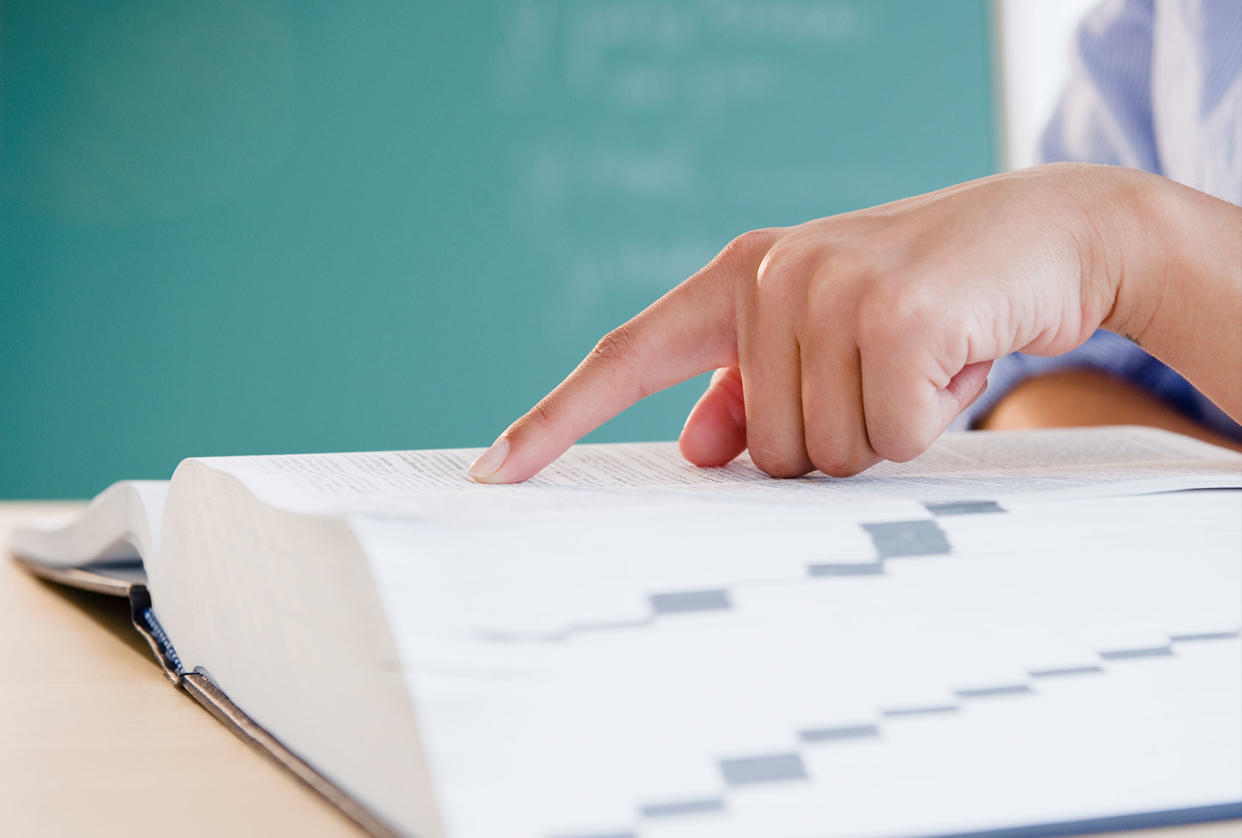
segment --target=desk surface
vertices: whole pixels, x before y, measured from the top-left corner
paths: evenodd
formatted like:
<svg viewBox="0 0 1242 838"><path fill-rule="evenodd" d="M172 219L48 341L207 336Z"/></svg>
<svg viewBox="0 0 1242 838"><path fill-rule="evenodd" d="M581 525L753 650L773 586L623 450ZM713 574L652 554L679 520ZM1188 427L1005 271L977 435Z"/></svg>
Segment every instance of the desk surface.
<svg viewBox="0 0 1242 838"><path fill-rule="evenodd" d="M287 834L354 837L362 833L338 812L260 754L254 752L165 679L145 643L130 625L125 600L69 590L34 579L6 558L11 528L33 515L74 507L63 504L0 503L0 541L5 559L0 562L0 824L0 830L11 835L133 834L136 826L176 823L176 832L184 835Z"/></svg>
<svg viewBox="0 0 1242 838"><path fill-rule="evenodd" d="M141 824L176 824L176 832L186 836L232 834L359 835L358 830L334 809L240 740L167 682L141 639L128 623L128 607L122 600L60 588L29 576L7 558L0 562L0 814L6 833L15 835L130 834ZM0 555L6 556L11 529L30 517L74 509L78 504L0 502ZM1235 838L1242 835L1242 820L1221 823L1113 834L1147 838Z"/></svg>

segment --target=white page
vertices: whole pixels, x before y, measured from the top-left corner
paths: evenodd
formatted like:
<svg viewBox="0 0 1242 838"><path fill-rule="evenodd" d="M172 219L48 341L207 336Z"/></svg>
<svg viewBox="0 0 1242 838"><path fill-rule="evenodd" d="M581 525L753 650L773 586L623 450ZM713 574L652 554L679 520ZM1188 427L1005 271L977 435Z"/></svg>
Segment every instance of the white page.
<svg viewBox="0 0 1242 838"><path fill-rule="evenodd" d="M800 835L816 805L839 798L820 789L804 802L779 803L788 783L733 787L721 773L729 760L802 752L804 731L901 724L907 731L959 715L968 691L1025 684L1035 671L1098 665L1102 655L1169 644L1169 634L1193 626L1236 639L1238 567L1220 560L1242 552L1236 517L1221 512L1235 494L1133 498L1134 507L1099 507L1093 496L1190 487L1242 485L1242 456L1159 431L1105 429L947 436L923 457L904 465L883 464L854 479L769 480L744 458L724 469L700 470L683 462L672 444L577 446L544 473L520 487L479 486L463 473L477 450L205 459L269 504L302 513L345 517L366 552L413 700L439 799L453 835L660 834L671 822L643 815L645 805L710 798L722 800L739 835L765 822ZM1182 528L1201 522L1201 558L1170 582L1166 557L1190 544ZM888 524L898 525L898 543L910 533L945 546L923 556L890 556L885 545ZM1062 820L1078 811L1068 799L1052 799L1036 813L1002 805L1000 818ZM1003 513L941 515L927 504L947 499L989 502ZM941 823L947 812L911 798L921 823ZM1062 736L1076 732L1058 720L1016 723ZM847 807L816 814L844 823L867 814ZM1173 806L1189 805L1184 785L1155 798ZM1137 551L1153 563L1145 576L1121 560ZM915 768L917 760L883 751L871 759ZM872 820L877 829L901 833L899 820ZM687 597L711 606L694 612L681 607ZM1088 807L1107 811L1114 798L1098 797ZM1118 583L1135 578L1159 581L1146 587ZM953 762L963 777L981 769Z"/></svg>
<svg viewBox="0 0 1242 838"><path fill-rule="evenodd" d="M882 463L855 478L837 479L817 473L793 480L772 480L757 470L745 455L724 468L698 469L683 461L673 443L577 445L535 478L516 486L484 486L471 481L464 470L481 451L472 449L210 458L200 461L235 476L267 503L305 513L390 515L467 521L504 516L527 519L534 512L595 505L656 504L688 500L714 503L726 499L750 502L832 504L901 500L932 501L971 498L999 498L1035 492L1087 495L1092 493L1153 491L1198 486L1242 486L1242 455L1171 433L1145 428L1103 428L994 433L974 432L945 435L924 455L907 464Z"/></svg>
<svg viewBox="0 0 1242 838"><path fill-rule="evenodd" d="M14 534L12 548L15 554L53 565L64 566L86 565L92 562L134 562L152 560L158 545L164 505L169 486L169 481L122 481L111 485L92 500L85 510L32 522L17 529Z"/></svg>
<svg viewBox="0 0 1242 838"><path fill-rule="evenodd" d="M1236 491L1121 498L1008 501L1001 512L935 516L920 505L895 503L859 508L727 504L578 510L555 530L527 521L499 521L482 528L451 522L356 519L352 525L367 549L419 714L425 744L452 834L818 835L909 834L1061 821L1238 800L1242 755L1239 737L1238 629L1242 624L1242 504ZM807 566L879 559L861 524L921 520L945 535L947 553L886 559L882 575L810 577ZM724 760L797 754L806 779L731 786L721 775ZM723 591L729 605L697 612L654 613L651 596ZM724 811L644 818L643 806L718 800ZM804 742L801 732L869 727L876 736ZM1032 783L1049 781L1054 794L1032 794ZM1090 674L1048 674L1087 666Z"/></svg>

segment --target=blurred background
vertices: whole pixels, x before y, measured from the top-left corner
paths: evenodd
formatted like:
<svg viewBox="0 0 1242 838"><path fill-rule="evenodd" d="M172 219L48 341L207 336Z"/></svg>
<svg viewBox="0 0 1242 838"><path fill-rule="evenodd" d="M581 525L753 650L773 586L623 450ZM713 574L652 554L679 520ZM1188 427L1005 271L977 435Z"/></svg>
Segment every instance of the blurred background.
<svg viewBox="0 0 1242 838"><path fill-rule="evenodd" d="M563 377L599 337L699 267L740 231L847 211L1024 164L1065 70L1065 34L1086 3L1036 0L475 0L460 3L287 0L6 0L0 23L0 497L82 497L122 478L166 478L183 456L484 445ZM674 439L702 381L655 395L592 435L592 441Z"/></svg>

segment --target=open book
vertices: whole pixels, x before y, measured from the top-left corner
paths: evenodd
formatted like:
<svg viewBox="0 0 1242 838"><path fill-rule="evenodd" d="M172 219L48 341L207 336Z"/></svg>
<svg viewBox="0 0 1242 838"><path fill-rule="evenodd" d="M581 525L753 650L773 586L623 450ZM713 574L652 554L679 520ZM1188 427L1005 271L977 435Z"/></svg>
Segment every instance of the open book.
<svg viewBox="0 0 1242 838"><path fill-rule="evenodd" d="M13 550L29 569L63 582L130 594L136 618L174 681L373 831L424 836L687 836L920 835L1137 825L1242 816L1242 455L1157 430L1115 429L950 434L907 465L882 464L855 478L767 479L745 459L711 471L685 465L672 444L577 446L543 474L518 487L479 486L463 475L476 450L453 450L189 459L169 481L115 483L75 517L21 530Z"/></svg>

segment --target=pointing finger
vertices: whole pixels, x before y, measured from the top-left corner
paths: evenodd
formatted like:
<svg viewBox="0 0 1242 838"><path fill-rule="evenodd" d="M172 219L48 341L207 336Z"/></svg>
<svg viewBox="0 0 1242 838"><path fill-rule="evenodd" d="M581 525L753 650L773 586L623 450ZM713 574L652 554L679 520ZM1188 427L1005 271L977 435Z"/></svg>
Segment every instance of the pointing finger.
<svg viewBox="0 0 1242 838"><path fill-rule="evenodd" d="M535 474L587 433L646 396L714 368L737 365L734 319L734 290L740 277L753 274L776 235L774 231L757 231L737 238L711 263L622 326L607 334L562 383L504 432L494 445L470 467L471 476L482 482L507 483L522 481Z"/></svg>

